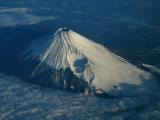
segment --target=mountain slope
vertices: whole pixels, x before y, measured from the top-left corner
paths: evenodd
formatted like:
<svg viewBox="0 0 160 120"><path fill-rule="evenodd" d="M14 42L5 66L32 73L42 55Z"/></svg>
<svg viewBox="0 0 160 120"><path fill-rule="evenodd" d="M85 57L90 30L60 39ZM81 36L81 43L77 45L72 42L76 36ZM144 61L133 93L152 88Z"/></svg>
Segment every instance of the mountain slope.
<svg viewBox="0 0 160 120"><path fill-rule="evenodd" d="M60 83L56 85L64 86L62 87L64 88L75 89L78 87L84 87L84 89L96 93L100 93L110 92L114 94L119 94L123 92L128 93L135 88L139 88L143 89L145 87L153 87L157 84L154 77L149 73L144 71L129 63L124 59L118 56L111 52L106 48L99 44L95 43L81 35L73 31L66 28L59 28L53 36L49 36L48 38L44 37L43 39L39 40L39 39L33 43L31 45L24 53L30 53L27 58L34 57L32 58L37 58L40 62L32 72L32 77L34 77L40 69L46 68L42 66L46 65L55 71L60 71L52 76L52 80ZM151 79L153 84L151 84Z"/></svg>

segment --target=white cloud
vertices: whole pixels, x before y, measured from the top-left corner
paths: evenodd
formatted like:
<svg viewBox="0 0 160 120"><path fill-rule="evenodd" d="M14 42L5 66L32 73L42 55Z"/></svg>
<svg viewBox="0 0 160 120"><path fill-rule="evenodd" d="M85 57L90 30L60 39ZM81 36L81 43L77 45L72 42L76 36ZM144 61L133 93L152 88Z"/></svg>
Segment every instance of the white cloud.
<svg viewBox="0 0 160 120"><path fill-rule="evenodd" d="M160 53L160 46L153 49L153 51L155 51L159 53Z"/></svg>
<svg viewBox="0 0 160 120"><path fill-rule="evenodd" d="M154 73L160 74L160 68L152 65L147 64L143 64L144 67L148 68L151 72L156 72Z"/></svg>
<svg viewBox="0 0 160 120"><path fill-rule="evenodd" d="M0 17L0 25L1 27L8 26L12 26L23 25L27 25L39 23L45 21L52 20L58 18L55 16L56 17L52 16L38 16L31 14L1 14Z"/></svg>
<svg viewBox="0 0 160 120"><path fill-rule="evenodd" d="M35 24L45 21L52 20L58 18L55 16L38 16L33 14L33 9L29 8L22 7L18 8L14 8L0 7L0 27L9 26L25 25Z"/></svg>
<svg viewBox="0 0 160 120"><path fill-rule="evenodd" d="M144 28L159 29L160 27L160 26L152 23L152 18L150 17L134 17L132 16L120 15L119 14L114 16L103 17L100 19L107 21L105 20L111 21L115 23L120 23L118 22L123 23L124 23L129 26L127 27L131 29L140 28Z"/></svg>
<svg viewBox="0 0 160 120"><path fill-rule="evenodd" d="M17 13L22 14L32 12L32 9L28 8L23 8L25 7L19 8L12 8L0 7L0 13L4 13L2 14L6 13L5 14L13 13Z"/></svg>

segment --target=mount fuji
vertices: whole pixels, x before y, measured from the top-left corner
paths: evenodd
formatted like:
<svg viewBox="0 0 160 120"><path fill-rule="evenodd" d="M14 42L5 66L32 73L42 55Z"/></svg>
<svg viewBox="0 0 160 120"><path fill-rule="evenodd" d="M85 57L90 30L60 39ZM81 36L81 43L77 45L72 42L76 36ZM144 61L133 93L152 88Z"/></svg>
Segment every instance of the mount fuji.
<svg viewBox="0 0 160 120"><path fill-rule="evenodd" d="M41 83L42 85L46 85L63 90L72 91L82 92L86 94L105 95L123 95L121 94L130 95L134 95L138 93L149 93L154 90L156 91L158 83L154 76L148 72L141 69L136 66L131 64L123 58L113 53L108 49L101 45L96 43L81 35L73 31L66 28L59 28L54 34L48 35L36 40L32 43L23 54L24 61L29 61L28 64L32 63L32 67L30 67L29 78L32 82Z"/></svg>

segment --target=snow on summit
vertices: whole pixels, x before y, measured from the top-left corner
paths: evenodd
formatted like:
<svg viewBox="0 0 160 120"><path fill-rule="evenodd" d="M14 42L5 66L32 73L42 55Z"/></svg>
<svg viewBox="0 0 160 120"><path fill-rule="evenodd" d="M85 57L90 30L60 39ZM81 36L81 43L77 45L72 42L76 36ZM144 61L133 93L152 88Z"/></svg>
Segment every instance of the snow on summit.
<svg viewBox="0 0 160 120"><path fill-rule="evenodd" d="M157 84L155 78L149 73L144 71L129 63L121 57L111 52L103 46L94 42L79 34L73 31L66 28L59 28L55 33L55 34L50 36L39 39L33 42L26 52L31 51L30 56L36 58L41 62L37 66L33 71L33 76L40 67L45 64L50 67L56 71L60 71L62 73L58 75L64 77L58 77L57 78L57 74L52 77L53 81L62 81L58 83L64 88L75 89L82 86L84 87L85 91L87 90L97 94L105 93L109 92L113 94L119 94L123 93L132 94L138 90L142 91L147 90ZM73 77L70 76L75 76Z"/></svg>

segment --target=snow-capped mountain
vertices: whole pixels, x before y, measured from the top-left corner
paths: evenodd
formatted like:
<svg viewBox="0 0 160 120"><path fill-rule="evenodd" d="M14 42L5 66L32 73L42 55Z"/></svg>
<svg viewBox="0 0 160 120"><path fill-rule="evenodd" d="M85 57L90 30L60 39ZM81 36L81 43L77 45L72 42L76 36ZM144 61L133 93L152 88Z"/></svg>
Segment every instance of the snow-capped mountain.
<svg viewBox="0 0 160 120"><path fill-rule="evenodd" d="M25 56L25 60L31 61L38 60L37 64L32 68L31 78L35 81L40 81L45 84L47 81L51 81L47 84L52 84L53 87L68 90L74 91L78 91L97 94L110 93L113 95L118 95L123 93L130 94L134 94L138 92L145 92L155 88L156 89L157 82L154 77L150 73L146 72L131 64L121 57L111 52L106 48L101 45L96 43L77 33L73 31L66 28L59 28L54 35L49 35L34 41L29 47L23 54Z"/></svg>

